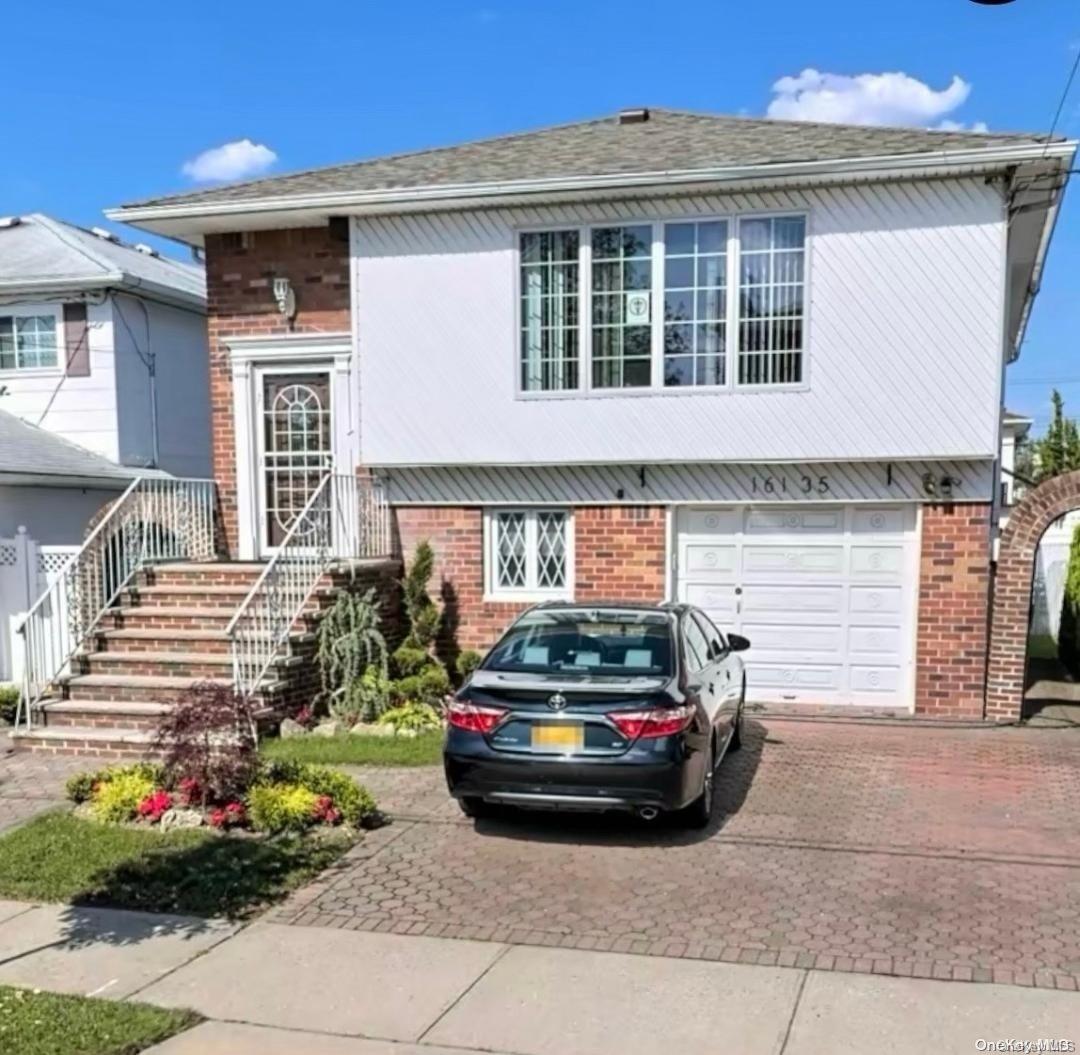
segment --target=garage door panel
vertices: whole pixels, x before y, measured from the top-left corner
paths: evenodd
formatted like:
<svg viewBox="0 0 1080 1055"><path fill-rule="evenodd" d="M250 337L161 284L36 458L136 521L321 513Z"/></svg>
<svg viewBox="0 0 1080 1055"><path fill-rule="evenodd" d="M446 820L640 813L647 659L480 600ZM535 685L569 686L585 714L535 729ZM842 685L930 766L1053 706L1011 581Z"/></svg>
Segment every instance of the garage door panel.
<svg viewBox="0 0 1080 1055"><path fill-rule="evenodd" d="M757 621L785 621L796 617L817 619L824 615L836 616L844 611L844 591L842 586L795 586L754 584L745 587L742 599L742 615L744 622Z"/></svg>
<svg viewBox="0 0 1080 1055"><path fill-rule="evenodd" d="M734 577L737 571L738 551L735 545L701 543L689 543L685 546L683 560L688 575L706 575L720 577Z"/></svg>
<svg viewBox="0 0 1080 1055"><path fill-rule="evenodd" d="M790 534L794 535L815 534L833 535L843 530L844 512L842 508L827 508L825 509L749 510L746 516L745 530L748 535L774 534Z"/></svg>
<svg viewBox="0 0 1080 1055"><path fill-rule="evenodd" d="M744 581L750 582L763 577L775 578L778 574L787 578L814 577L832 577L841 574L844 566L844 548L840 546L772 546L747 543L743 548L742 573Z"/></svg>
<svg viewBox="0 0 1080 1055"><path fill-rule="evenodd" d="M826 625L814 624L795 626L788 624L773 625L765 623L750 623L744 621L740 632L749 639L755 655L762 661L782 661L786 658L794 662L796 654L814 659L839 659L843 656L845 640L843 627L839 625Z"/></svg>
<svg viewBox="0 0 1080 1055"><path fill-rule="evenodd" d="M905 552L902 546L872 546L852 545L850 565L853 577L864 579L896 579L903 575L905 570Z"/></svg>
<svg viewBox="0 0 1080 1055"><path fill-rule="evenodd" d="M852 586L849 591L849 612L860 617L887 616L895 620L902 616L904 605L904 589L900 586L874 585L872 586Z"/></svg>
<svg viewBox="0 0 1080 1055"><path fill-rule="evenodd" d="M772 664L766 662L755 664L747 669L748 696L770 696L781 699L790 694L809 693L815 698L840 693L843 687L843 669L841 665Z"/></svg>
<svg viewBox="0 0 1080 1055"><path fill-rule="evenodd" d="M734 534L740 529L744 511L739 507L730 508L690 509L682 511L680 519L683 536L703 536L710 537L719 534Z"/></svg>
<svg viewBox="0 0 1080 1055"><path fill-rule="evenodd" d="M903 647L903 639L901 629L897 624L878 626L851 626L848 630L848 652L852 657L862 659L900 658Z"/></svg>
<svg viewBox="0 0 1080 1055"><path fill-rule="evenodd" d="M871 666L853 665L850 669L850 685L852 692L863 694L879 694L885 696L895 696L902 687L901 669L897 666Z"/></svg>
<svg viewBox="0 0 1080 1055"><path fill-rule="evenodd" d="M911 527L910 511L902 507L865 509L856 507L852 514L851 530L854 535L892 535L903 536Z"/></svg>
<svg viewBox="0 0 1080 1055"><path fill-rule="evenodd" d="M737 615L737 596L734 584L714 584L695 582L687 584L683 592L683 598L686 602L702 609L723 628L733 626Z"/></svg>

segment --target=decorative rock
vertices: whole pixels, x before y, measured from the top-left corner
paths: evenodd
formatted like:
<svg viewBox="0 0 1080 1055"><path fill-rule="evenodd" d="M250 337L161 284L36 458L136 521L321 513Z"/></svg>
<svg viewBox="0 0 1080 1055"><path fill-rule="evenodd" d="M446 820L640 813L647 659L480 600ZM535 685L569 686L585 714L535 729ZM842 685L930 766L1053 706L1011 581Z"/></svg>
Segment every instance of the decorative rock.
<svg viewBox="0 0 1080 1055"><path fill-rule="evenodd" d="M280 728L280 735L282 739L294 738L307 735L308 730L294 720L286 717L281 723Z"/></svg>
<svg viewBox="0 0 1080 1055"><path fill-rule="evenodd" d="M394 736L394 731L391 726L374 723L368 723L360 722L351 727L350 733L354 735L360 735L376 737L390 737Z"/></svg>
<svg viewBox="0 0 1080 1055"><path fill-rule="evenodd" d="M203 815L198 810L182 808L172 808L163 813L160 820L160 827L163 832L174 829L200 827L205 823Z"/></svg>
<svg viewBox="0 0 1080 1055"><path fill-rule="evenodd" d="M335 720L330 720L321 723L312 730L312 735L320 737L331 738L338 735L342 730L341 723Z"/></svg>

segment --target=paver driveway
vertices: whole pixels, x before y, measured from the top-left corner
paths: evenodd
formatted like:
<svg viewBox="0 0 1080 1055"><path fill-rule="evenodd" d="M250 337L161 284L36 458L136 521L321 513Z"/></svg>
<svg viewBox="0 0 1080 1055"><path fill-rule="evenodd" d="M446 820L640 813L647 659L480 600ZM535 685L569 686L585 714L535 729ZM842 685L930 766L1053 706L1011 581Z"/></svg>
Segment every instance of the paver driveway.
<svg viewBox="0 0 1080 1055"><path fill-rule="evenodd" d="M448 800L439 769L358 772L395 817L338 867L272 914L277 921L549 945L1076 989L1080 980L1080 730L935 728L776 720L750 722L744 750L725 761L718 787L718 819L706 832L686 832L673 825L551 815L521 815L477 822L465 821Z"/></svg>
<svg viewBox="0 0 1080 1055"><path fill-rule="evenodd" d="M64 781L76 771L92 769L104 763L92 757L56 756L40 754L14 754L6 751L4 732L0 729L0 832L24 822L37 814L64 804Z"/></svg>

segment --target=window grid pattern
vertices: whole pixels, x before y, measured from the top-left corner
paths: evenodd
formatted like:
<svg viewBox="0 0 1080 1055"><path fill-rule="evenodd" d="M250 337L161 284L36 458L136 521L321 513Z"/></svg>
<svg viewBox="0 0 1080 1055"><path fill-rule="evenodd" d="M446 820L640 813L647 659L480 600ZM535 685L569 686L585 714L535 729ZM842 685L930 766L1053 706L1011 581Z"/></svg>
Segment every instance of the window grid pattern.
<svg viewBox="0 0 1080 1055"><path fill-rule="evenodd" d="M793 384L803 381L804 284L805 280L805 219L801 216L747 218L739 223L739 267L740 275L738 380L740 384Z"/></svg>
<svg viewBox="0 0 1080 1055"><path fill-rule="evenodd" d="M521 260L521 365L522 387L524 391L555 391L576 389L579 384L579 235L577 230L523 233L520 240Z"/></svg>
<svg viewBox="0 0 1080 1055"><path fill-rule="evenodd" d="M497 592L538 593L561 594L567 589L569 578L568 514L564 511L504 510L496 513L492 519L492 585Z"/></svg>
<svg viewBox="0 0 1080 1055"><path fill-rule="evenodd" d="M723 220L666 224L664 230L664 385L668 387L692 385L724 385L726 381L728 222Z"/></svg>
<svg viewBox="0 0 1080 1055"><path fill-rule="evenodd" d="M592 231L592 383L595 388L647 387L651 384L652 328L649 323L635 324L627 320L627 293L639 292L651 297L653 279L652 254L652 224L597 228Z"/></svg>
<svg viewBox="0 0 1080 1055"><path fill-rule="evenodd" d="M0 316L0 370L37 369L57 366L57 323L55 317L48 315L18 315L14 316Z"/></svg>

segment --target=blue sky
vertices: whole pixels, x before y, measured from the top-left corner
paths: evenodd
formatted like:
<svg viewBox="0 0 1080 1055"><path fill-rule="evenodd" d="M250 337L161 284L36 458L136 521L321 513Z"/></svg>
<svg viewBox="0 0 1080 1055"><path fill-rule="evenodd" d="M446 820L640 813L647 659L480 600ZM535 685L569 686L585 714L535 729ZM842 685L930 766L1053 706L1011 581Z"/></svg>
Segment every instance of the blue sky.
<svg viewBox="0 0 1080 1055"><path fill-rule="evenodd" d="M1006 7L981 7L967 0L793 0L656 3L549 0L545 3L441 0L406 3L333 2L307 6L275 0L158 4L48 0L9 5L0 114L7 150L0 172L0 214L42 211L86 225L101 223L103 207L194 185L181 168L205 150L247 138L277 155L272 171L297 169L590 117L640 103L761 116L775 98L773 84L807 69L847 76L901 72L935 92L907 102L928 107L920 124L985 122L993 130L1046 130L1080 41L1080 12L1074 0L1019 0ZM1074 414L1080 410L1080 184L1070 192L1020 362L1009 369L1009 405L1045 421L1050 381L1058 381ZM1059 130L1080 137L1080 87L1076 83ZM948 88L958 76L968 89Z"/></svg>

